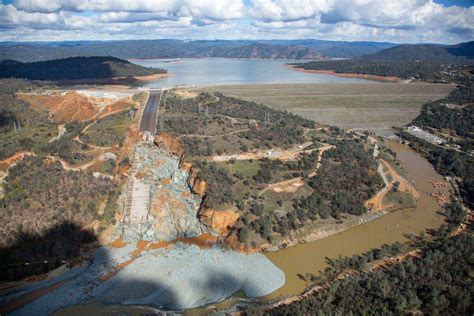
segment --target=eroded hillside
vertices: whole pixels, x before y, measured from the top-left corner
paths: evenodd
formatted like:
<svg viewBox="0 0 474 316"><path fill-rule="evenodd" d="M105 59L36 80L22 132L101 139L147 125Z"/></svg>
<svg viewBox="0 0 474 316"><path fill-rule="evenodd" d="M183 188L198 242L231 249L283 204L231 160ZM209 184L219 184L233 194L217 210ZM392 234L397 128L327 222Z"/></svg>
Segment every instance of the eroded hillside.
<svg viewBox="0 0 474 316"><path fill-rule="evenodd" d="M160 113L157 130L180 141L185 162L199 172L195 177L206 190L199 216L204 222L222 235L226 244L238 249L273 249L283 247L313 238L320 238L333 231L383 215L390 203L381 197L379 207L375 208L370 199L388 183L384 184L381 177L386 167L378 162L379 149L375 139L364 134L343 132L339 129L317 125L313 122L285 112L273 110L265 106L225 96L218 93L212 95L205 93L196 96L180 93L170 93ZM391 185L384 190L391 193Z"/></svg>

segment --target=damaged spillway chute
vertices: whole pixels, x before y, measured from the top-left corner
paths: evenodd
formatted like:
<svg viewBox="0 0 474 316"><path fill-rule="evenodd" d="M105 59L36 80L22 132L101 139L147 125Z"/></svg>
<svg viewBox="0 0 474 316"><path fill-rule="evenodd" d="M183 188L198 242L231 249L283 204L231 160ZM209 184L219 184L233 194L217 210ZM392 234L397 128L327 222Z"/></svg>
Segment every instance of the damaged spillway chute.
<svg viewBox="0 0 474 316"><path fill-rule="evenodd" d="M146 143L140 143L136 147L125 195L124 209L121 226L124 241L146 240L151 241L166 241L173 240L179 237L190 237L197 236L207 231L198 218L198 213L201 202L201 197L192 193L187 183L188 171L180 169L180 162L177 157L154 145Z"/></svg>

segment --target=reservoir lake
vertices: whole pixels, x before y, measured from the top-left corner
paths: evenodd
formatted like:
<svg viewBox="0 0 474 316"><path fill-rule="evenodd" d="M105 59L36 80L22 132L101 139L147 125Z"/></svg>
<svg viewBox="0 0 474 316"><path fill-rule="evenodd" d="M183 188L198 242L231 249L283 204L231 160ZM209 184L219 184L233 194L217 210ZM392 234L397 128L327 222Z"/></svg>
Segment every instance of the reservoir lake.
<svg viewBox="0 0 474 316"><path fill-rule="evenodd" d="M167 69L170 75L166 77L148 81L143 81L140 86L148 88L168 88L178 86L202 86L234 84L253 84L276 83L374 83L377 82L358 78L343 78L332 75L308 73L292 70L287 64L303 61L286 60L238 59L222 58L201 58L197 59L175 59L171 60L159 59L143 59L129 60L132 62L146 67L150 67Z"/></svg>

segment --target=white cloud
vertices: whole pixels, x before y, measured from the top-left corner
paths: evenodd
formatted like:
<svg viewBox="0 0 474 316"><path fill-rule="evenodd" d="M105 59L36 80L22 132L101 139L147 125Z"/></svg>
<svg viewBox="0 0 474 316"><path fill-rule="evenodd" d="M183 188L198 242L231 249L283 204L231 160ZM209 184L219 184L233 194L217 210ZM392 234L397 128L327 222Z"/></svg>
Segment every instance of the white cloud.
<svg viewBox="0 0 474 316"><path fill-rule="evenodd" d="M188 38L221 38L225 39L242 38L254 39L263 38L317 38L339 40L367 40L405 42L441 42L452 43L474 39L474 6L467 8L453 6L447 7L428 0L254 0L247 4L240 0L85 0L15 0L12 5L0 4L0 40L24 40L91 39L161 38L165 37Z"/></svg>

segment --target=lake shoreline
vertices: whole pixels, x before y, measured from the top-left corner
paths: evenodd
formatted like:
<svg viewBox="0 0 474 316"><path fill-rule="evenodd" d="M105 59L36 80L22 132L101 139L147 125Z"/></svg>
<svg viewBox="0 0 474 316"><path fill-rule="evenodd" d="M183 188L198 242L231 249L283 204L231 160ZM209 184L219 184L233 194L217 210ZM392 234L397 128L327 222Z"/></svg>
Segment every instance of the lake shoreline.
<svg viewBox="0 0 474 316"><path fill-rule="evenodd" d="M365 74L351 73L339 73L333 70L312 70L306 69L293 65L287 64L288 68L294 71L313 74L322 74L335 76L343 78L356 78L376 81L379 82L385 82L396 83L405 82L401 78L397 77L389 76L385 76Z"/></svg>

